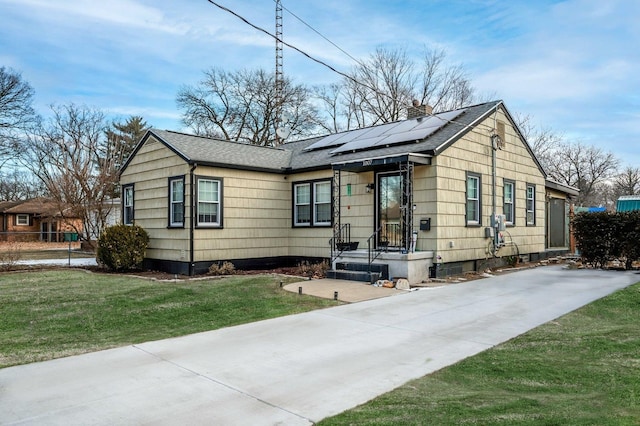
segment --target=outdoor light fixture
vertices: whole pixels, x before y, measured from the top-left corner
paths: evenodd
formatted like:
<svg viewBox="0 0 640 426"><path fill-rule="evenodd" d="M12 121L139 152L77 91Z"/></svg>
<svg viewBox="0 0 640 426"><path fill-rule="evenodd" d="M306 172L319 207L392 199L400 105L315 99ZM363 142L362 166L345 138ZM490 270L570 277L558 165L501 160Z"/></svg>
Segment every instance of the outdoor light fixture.
<svg viewBox="0 0 640 426"><path fill-rule="evenodd" d="M375 187L376 186L372 183L370 183L366 185L366 192L368 193L372 191Z"/></svg>

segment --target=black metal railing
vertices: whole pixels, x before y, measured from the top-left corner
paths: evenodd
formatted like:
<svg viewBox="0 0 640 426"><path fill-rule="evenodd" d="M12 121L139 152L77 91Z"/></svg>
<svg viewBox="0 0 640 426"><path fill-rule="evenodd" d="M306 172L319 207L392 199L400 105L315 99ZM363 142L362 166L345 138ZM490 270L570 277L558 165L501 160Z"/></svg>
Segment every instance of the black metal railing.
<svg viewBox="0 0 640 426"><path fill-rule="evenodd" d="M357 243L353 243L351 240L350 224L348 223L342 225L334 234L332 238L328 241L331 249L331 254L330 263L333 263L333 260L339 256L343 251L348 250L353 250L357 247Z"/></svg>
<svg viewBox="0 0 640 426"><path fill-rule="evenodd" d="M379 257L382 252L379 248L377 242L381 241L380 240L380 234L382 229L381 225L367 240L368 264L368 271L371 276L372 270L372 265L374 260Z"/></svg>
<svg viewBox="0 0 640 426"><path fill-rule="evenodd" d="M401 225L398 223L384 223L379 229L379 237L376 239L377 243L377 247L379 250L400 249L404 246L403 241L403 235Z"/></svg>

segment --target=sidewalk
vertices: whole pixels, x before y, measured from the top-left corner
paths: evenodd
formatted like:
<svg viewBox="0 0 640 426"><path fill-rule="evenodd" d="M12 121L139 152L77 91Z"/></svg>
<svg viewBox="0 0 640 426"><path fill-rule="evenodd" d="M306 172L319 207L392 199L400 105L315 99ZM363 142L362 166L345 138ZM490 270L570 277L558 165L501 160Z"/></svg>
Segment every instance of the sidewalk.
<svg viewBox="0 0 640 426"><path fill-rule="evenodd" d="M590 270L566 270L559 266L549 266L453 285L412 292L213 331L21 366L0 369L0 425L90 425L143 424L308 425L363 403L396 387L478 353L640 280L637 273Z"/></svg>

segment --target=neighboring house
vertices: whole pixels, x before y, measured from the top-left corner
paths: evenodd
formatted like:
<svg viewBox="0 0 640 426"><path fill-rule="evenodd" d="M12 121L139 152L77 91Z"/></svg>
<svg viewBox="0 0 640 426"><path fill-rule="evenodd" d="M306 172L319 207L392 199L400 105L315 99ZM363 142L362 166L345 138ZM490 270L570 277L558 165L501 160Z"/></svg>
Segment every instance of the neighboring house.
<svg viewBox="0 0 640 426"><path fill-rule="evenodd" d="M385 277L407 277L412 284L433 276L476 270L495 263L499 256L515 256L535 260L568 249L567 234L553 240L546 230L567 229L569 200L576 190L546 180L546 175L501 100L432 115L422 106L411 112L416 118L289 143L276 148L254 146L160 130L148 130L121 170L122 200L122 222L141 226L151 235L145 267L181 274L203 274L213 262L230 261L240 268L294 264L302 260L331 259L334 269L364 269L367 280L373 270ZM554 217L547 224L547 211ZM350 276L335 271L333 276Z"/></svg>
<svg viewBox="0 0 640 426"><path fill-rule="evenodd" d="M635 211L640 210L640 195L628 195L626 196L622 196L618 198L616 206L616 212L622 212Z"/></svg>
<svg viewBox="0 0 640 426"><path fill-rule="evenodd" d="M104 200L99 209L95 209L91 214L89 220L96 224L100 223L100 215L104 216L104 227L112 226L121 223L121 202L120 198L109 198ZM97 241L99 236L95 226L94 229L88 230L90 241Z"/></svg>
<svg viewBox="0 0 640 426"><path fill-rule="evenodd" d="M5 241L32 241L59 242L64 241L64 232L76 232L82 229L82 221L78 219L62 216L59 206L52 200L43 197L22 201L8 201L0 202L0 240Z"/></svg>

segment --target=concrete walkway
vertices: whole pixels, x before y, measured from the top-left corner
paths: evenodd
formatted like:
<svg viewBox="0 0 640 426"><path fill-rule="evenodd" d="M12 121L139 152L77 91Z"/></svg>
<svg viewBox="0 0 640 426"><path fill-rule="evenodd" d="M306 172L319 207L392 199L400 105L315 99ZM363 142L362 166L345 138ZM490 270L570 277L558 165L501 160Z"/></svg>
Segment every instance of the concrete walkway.
<svg viewBox="0 0 640 426"><path fill-rule="evenodd" d="M307 425L365 402L410 380L427 374L491 347L639 280L640 274L586 270L566 270L559 266L552 266L420 291L203 333L0 370L0 423L25 425L204 424L245 425Z"/></svg>
<svg viewBox="0 0 640 426"><path fill-rule="evenodd" d="M395 295L403 294L405 291L392 288L377 287L366 283L352 281L335 279L326 279L311 280L288 284L283 287L285 290L304 294L327 299L335 299L337 295L337 300L350 303L359 302Z"/></svg>

